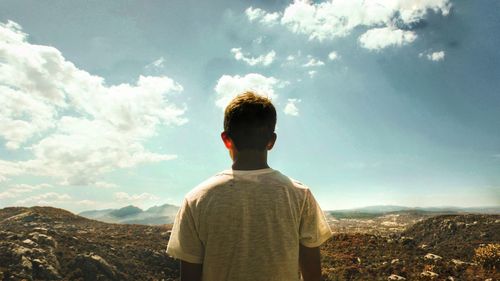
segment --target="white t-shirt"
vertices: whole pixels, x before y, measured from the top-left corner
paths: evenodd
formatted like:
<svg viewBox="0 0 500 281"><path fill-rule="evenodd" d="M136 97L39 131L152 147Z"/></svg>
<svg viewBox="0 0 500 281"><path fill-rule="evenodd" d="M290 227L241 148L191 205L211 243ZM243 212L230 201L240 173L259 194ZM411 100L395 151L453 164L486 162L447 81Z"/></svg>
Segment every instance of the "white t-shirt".
<svg viewBox="0 0 500 281"><path fill-rule="evenodd" d="M332 233L321 209L308 188L304 185L270 168L257 170L230 170L224 171L210 178L188 193L176 217L166 252L171 256L192 263L203 263L203 281L257 281L261 280L286 281L299 280L299 243L307 247L317 247L331 237Z"/></svg>

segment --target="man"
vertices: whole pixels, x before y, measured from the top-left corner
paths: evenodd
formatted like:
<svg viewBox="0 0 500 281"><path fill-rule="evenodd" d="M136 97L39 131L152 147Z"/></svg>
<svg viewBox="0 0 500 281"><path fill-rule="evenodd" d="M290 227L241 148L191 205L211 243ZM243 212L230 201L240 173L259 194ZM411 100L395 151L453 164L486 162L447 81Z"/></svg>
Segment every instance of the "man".
<svg viewBox="0 0 500 281"><path fill-rule="evenodd" d="M167 249L168 254L181 260L181 281L272 281L299 281L299 268L305 281L319 281L321 277L321 270L319 246L331 236L331 231L319 206L308 188L304 185L285 176L276 170L270 168L267 163L267 152L273 148L277 137L274 131L276 123L276 111L270 100L251 92L247 92L234 98L226 108L224 116L224 132L220 135L233 161L232 169L224 171L210 178L188 193L176 217Z"/></svg>

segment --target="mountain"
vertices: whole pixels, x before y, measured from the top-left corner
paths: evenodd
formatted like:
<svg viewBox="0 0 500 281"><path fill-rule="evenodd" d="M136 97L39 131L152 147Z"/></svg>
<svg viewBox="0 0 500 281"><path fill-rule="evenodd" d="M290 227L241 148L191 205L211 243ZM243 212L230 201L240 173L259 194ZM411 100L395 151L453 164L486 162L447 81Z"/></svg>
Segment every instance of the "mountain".
<svg viewBox="0 0 500 281"><path fill-rule="evenodd" d="M371 213L386 213L391 212L402 211L412 209L409 207L393 205L376 205L374 206L369 206L358 208L351 209L337 210L334 211L348 211L352 212Z"/></svg>
<svg viewBox="0 0 500 281"><path fill-rule="evenodd" d="M139 208L131 205L124 207L117 210L114 210L109 213L111 216L119 218L123 218L135 216L143 212L142 209Z"/></svg>
<svg viewBox="0 0 500 281"><path fill-rule="evenodd" d="M179 207L174 205L165 204L158 206L154 206L146 210L143 210L135 206L131 205L118 209L93 210L85 211L78 214L81 216L87 218L110 223L135 224L154 225L169 224L173 223Z"/></svg>
<svg viewBox="0 0 500 281"><path fill-rule="evenodd" d="M358 208L349 209L333 210L326 212L345 213L352 213L379 214L389 213L394 212L409 211L443 213L466 213L489 214L500 214L500 206L474 207L457 207L453 206L435 207L410 207L394 205L376 205L374 206L369 206Z"/></svg>
<svg viewBox="0 0 500 281"><path fill-rule="evenodd" d="M450 207L409 207L393 205L378 205L352 209L325 211L326 215L339 219L346 218L366 219L373 218L388 214L393 214L397 213L404 214L412 214L418 217L423 215L430 216L434 215L455 214L469 213L484 214L500 214L500 207L482 207L472 208ZM179 207L174 205L166 204L163 205L150 207L149 209L143 210L135 206L131 205L118 209L90 210L79 213L79 215L88 218L110 223L134 224L155 225L168 224L173 223Z"/></svg>
<svg viewBox="0 0 500 281"><path fill-rule="evenodd" d="M169 236L170 225L153 226L120 224L109 224L81 217L64 210L50 207L34 207L28 208L13 207L0 209L0 280L74 280L86 281L97 280L106 281L149 280L160 280L171 281L178 280L179 272L178 262L168 257L165 252ZM131 207L124 210L133 210Z"/></svg>

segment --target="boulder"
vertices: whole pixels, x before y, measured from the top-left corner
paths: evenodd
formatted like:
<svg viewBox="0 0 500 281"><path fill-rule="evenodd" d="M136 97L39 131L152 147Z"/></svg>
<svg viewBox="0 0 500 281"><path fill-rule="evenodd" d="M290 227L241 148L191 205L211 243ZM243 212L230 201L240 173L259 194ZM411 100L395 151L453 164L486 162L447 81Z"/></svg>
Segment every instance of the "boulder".
<svg viewBox="0 0 500 281"><path fill-rule="evenodd" d="M8 237L11 237L15 235L14 233L7 231L0 231L0 239L5 240L10 238Z"/></svg>
<svg viewBox="0 0 500 281"><path fill-rule="evenodd" d="M405 236L401 236L398 241L403 245L407 247L411 247L415 246L415 242L414 238Z"/></svg>
<svg viewBox="0 0 500 281"><path fill-rule="evenodd" d="M423 250L425 250L429 249L429 245L425 244L420 244L418 247Z"/></svg>
<svg viewBox="0 0 500 281"><path fill-rule="evenodd" d="M34 232L29 234L30 237L39 244L42 245L47 246L52 248L56 248L57 247L57 243L55 239L52 237L45 234L42 234L38 232Z"/></svg>
<svg viewBox="0 0 500 281"><path fill-rule="evenodd" d="M41 227L36 227L32 229L38 232L47 232L48 230L47 228Z"/></svg>
<svg viewBox="0 0 500 281"><path fill-rule="evenodd" d="M468 264L469 263L456 259L452 259L451 262L456 266L463 266Z"/></svg>
<svg viewBox="0 0 500 281"><path fill-rule="evenodd" d="M32 250L23 246L18 245L13 243L11 243L11 251L15 256L19 256L20 257L24 255L28 255L32 253Z"/></svg>
<svg viewBox="0 0 500 281"><path fill-rule="evenodd" d="M58 271L59 271L60 267L60 264L58 259L54 252L50 249L47 251L40 248L36 248L32 249L32 257L35 258L42 260L46 263L49 264Z"/></svg>
<svg viewBox="0 0 500 281"><path fill-rule="evenodd" d="M426 254L424 257L424 259L429 260L441 260L442 258L443 257L430 253Z"/></svg>
<svg viewBox="0 0 500 281"><path fill-rule="evenodd" d="M38 244L30 239L26 239L22 241L22 243L29 246L34 247L38 246Z"/></svg>
<svg viewBox="0 0 500 281"><path fill-rule="evenodd" d="M437 278L439 275L436 273L431 271L425 270L427 271L423 271L420 275L423 277L428 277L432 279Z"/></svg>
<svg viewBox="0 0 500 281"><path fill-rule="evenodd" d="M32 260L33 268L33 276L35 279L48 280L54 280L61 279L61 277L57 269L51 264L45 260L43 259L34 259Z"/></svg>
<svg viewBox="0 0 500 281"><path fill-rule="evenodd" d="M32 263L27 257L23 256L21 258L21 262L20 264L23 269L31 271L32 269Z"/></svg>
<svg viewBox="0 0 500 281"><path fill-rule="evenodd" d="M75 257L73 263L73 267L79 269L84 280L123 280L123 274L117 270L114 266L110 265L105 259L98 255L93 253L89 253L87 254L81 254Z"/></svg>
<svg viewBox="0 0 500 281"><path fill-rule="evenodd" d="M402 280L406 280L406 278L395 274L391 274L388 278L388 280L393 281Z"/></svg>

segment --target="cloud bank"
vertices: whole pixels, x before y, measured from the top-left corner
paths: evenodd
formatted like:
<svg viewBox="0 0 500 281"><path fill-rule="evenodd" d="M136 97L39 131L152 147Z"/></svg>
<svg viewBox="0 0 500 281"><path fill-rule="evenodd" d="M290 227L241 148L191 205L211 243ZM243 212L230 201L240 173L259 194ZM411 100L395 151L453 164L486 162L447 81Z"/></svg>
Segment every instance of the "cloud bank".
<svg viewBox="0 0 500 281"><path fill-rule="evenodd" d="M37 45L28 42L28 37L16 22L0 23L0 105L0 141L4 141L6 148L12 150L26 150L31 154L28 160L14 161L0 160L0 181L5 181L14 176L23 175L33 175L53 178L64 184L91 184L97 182L102 175L115 169L133 167L140 164L174 159L176 155L155 153L144 148L144 142L155 135L158 127L162 125L180 126L188 120L183 116L186 108L169 102L169 96L177 92L182 92L183 87L169 77L140 76L135 84L107 85L102 77L96 76L78 68L64 58L60 51L51 46Z"/></svg>
<svg viewBox="0 0 500 281"><path fill-rule="evenodd" d="M432 11L447 17L452 6L448 0L382 0L374 1L352 0L331 0L318 3L297 0L279 12L269 13L261 9L251 7L246 10L246 15L251 22L258 22L267 26L279 23L294 33L307 35L310 40L324 41L346 36L350 34L355 29L361 27L370 29L375 28L392 28L392 44L372 44L368 42L362 46L370 47L374 46L385 47L393 45L400 45L394 37L405 35L402 40L407 43L413 41L408 39L409 35L393 26L404 26L410 29L414 24L423 20L428 12ZM386 37L389 31L384 29Z"/></svg>
<svg viewBox="0 0 500 281"><path fill-rule="evenodd" d="M36 190L49 188L52 186L48 184L29 185L27 184L17 184L12 186L6 190L2 192L0 192L0 199L8 199L17 198L22 196L27 193L30 193Z"/></svg>
<svg viewBox="0 0 500 281"><path fill-rule="evenodd" d="M16 201L16 205L17 204L25 206L28 205L28 206L41 205L53 205L58 204L65 203L72 199L71 195L65 194L61 194L54 192L50 192L42 194L32 196Z"/></svg>

